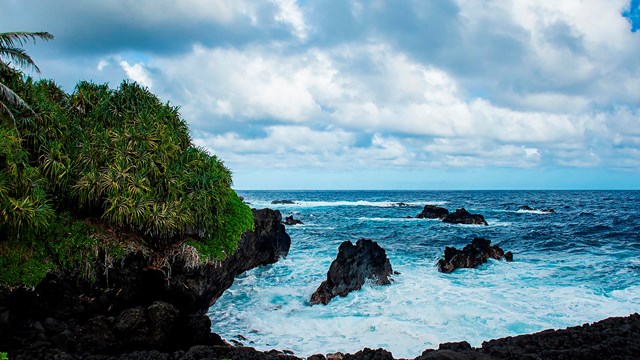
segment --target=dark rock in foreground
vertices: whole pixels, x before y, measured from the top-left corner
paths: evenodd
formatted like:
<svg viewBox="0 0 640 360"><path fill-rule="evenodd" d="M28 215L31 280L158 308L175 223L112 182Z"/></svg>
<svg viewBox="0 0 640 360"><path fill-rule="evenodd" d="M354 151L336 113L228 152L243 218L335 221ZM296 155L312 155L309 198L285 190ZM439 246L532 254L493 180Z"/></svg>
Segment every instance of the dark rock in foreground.
<svg viewBox="0 0 640 360"><path fill-rule="evenodd" d="M541 209L536 209L531 207L527 205L522 205L524 206L520 206L518 210L521 211L537 211L545 213L555 213L555 211L553 208Z"/></svg>
<svg viewBox="0 0 640 360"><path fill-rule="evenodd" d="M425 205L421 213L416 216L416 218L435 219L444 219L448 214L449 216L449 211L445 208L437 206L431 205Z"/></svg>
<svg viewBox="0 0 640 360"><path fill-rule="evenodd" d="M637 313L624 317L614 317L590 324L558 330L547 330L537 333L497 339L484 342L480 348L472 348L467 342L447 343L440 344L438 350L428 349L414 360L472 360L527 359L606 360L610 359L625 360L637 359L640 352L640 317ZM261 352L248 347L210 346L194 346L189 349L172 352L162 352L155 350L139 351L116 355L70 354L43 344L17 353L9 352L9 359L14 360L62 359L69 360L171 360L175 359L188 360L208 359L251 360L299 360L298 357L277 351ZM374 350L366 348L353 354L312 355L308 359L318 360L337 359L350 360L393 360L391 353L383 349Z"/></svg>
<svg viewBox="0 0 640 360"><path fill-rule="evenodd" d="M290 204L295 204L295 202L290 200L274 200L270 203L275 205L278 204L287 204L292 205Z"/></svg>
<svg viewBox="0 0 640 360"><path fill-rule="evenodd" d="M286 217L283 223L286 225L295 225L304 224L301 220L297 219L294 219L293 215Z"/></svg>
<svg viewBox="0 0 640 360"><path fill-rule="evenodd" d="M487 262L488 258L491 258L499 260L503 258L508 261L513 261L513 254L510 252L505 253L498 245L490 246L491 241L483 238L474 238L471 244L466 245L461 251L453 247L445 247L444 259L440 259L437 264L439 271L449 273L459 268L474 268Z"/></svg>
<svg viewBox="0 0 640 360"><path fill-rule="evenodd" d="M180 248L165 256L171 268L158 267L143 251L132 252L105 269L109 262L105 254L99 254L95 278L90 282L70 272L51 273L33 289L0 289L0 351L8 351L12 360L20 354L42 348L72 354L118 355L126 352L155 350L162 351L185 350L194 345L220 345L225 344L218 335L211 333L211 321L206 315L207 310L232 284L236 276L257 266L270 264L287 255L290 245L290 237L286 234L280 213L269 209L253 210L255 231L244 233L234 254L224 260L201 265L189 257L195 255L186 248ZM50 359L54 356L24 355L24 359Z"/></svg>
<svg viewBox="0 0 640 360"><path fill-rule="evenodd" d="M384 249L380 247L377 243L369 239L359 239L355 246L349 241L345 241L340 245L336 259L331 263L330 268L327 274L327 279L318 288L311 297L310 304L313 305L321 303L325 305L329 303L332 298L336 296L346 296L349 292L360 289L367 279L371 279L375 284L382 285L390 284L390 277L393 272L391 265Z"/></svg>
<svg viewBox="0 0 640 360"><path fill-rule="evenodd" d="M441 220L446 223L459 224L469 224L488 225L488 224L482 215L478 214L473 214L469 213L466 209L462 208L461 209L457 209L454 213L450 213Z"/></svg>
<svg viewBox="0 0 640 360"><path fill-rule="evenodd" d="M547 330L537 333L504 338L483 342L482 348L473 348L462 343L442 344L438 350L427 350L415 360L448 359L468 360L517 359L598 360L613 359L624 360L639 359L640 349L640 317L637 313L624 317L613 317L595 323L572 327L561 330Z"/></svg>

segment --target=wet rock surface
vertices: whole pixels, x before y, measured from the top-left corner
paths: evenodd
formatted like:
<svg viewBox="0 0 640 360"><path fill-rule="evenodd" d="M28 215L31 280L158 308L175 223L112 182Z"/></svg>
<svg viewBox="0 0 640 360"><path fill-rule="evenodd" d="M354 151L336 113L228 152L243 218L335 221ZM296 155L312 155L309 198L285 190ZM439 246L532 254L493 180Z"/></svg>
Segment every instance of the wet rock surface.
<svg viewBox="0 0 640 360"><path fill-rule="evenodd" d="M286 200L287 199L283 200L274 200L270 203L274 205L280 204L284 204L287 205L295 204L295 202L291 200Z"/></svg>
<svg viewBox="0 0 640 360"><path fill-rule="evenodd" d="M443 219L448 215L449 215L449 211L445 208L437 206L431 205L425 205L421 213L416 216L416 218L434 219L438 219L442 220Z"/></svg>
<svg viewBox="0 0 640 360"><path fill-rule="evenodd" d="M304 224L301 220L297 219L294 218L293 215L289 215L291 216L287 216L283 222L283 224L290 226L293 225L299 225Z"/></svg>
<svg viewBox="0 0 640 360"><path fill-rule="evenodd" d="M442 221L446 223L459 224L469 224L484 225L488 225L483 215L469 213L465 208L460 208L454 212L449 214L442 218Z"/></svg>
<svg viewBox="0 0 640 360"><path fill-rule="evenodd" d="M338 254L335 260L331 263L330 268L327 274L327 278L318 288L311 297L310 304L328 304L333 297L337 296L346 296L349 292L360 289L367 279L372 280L375 284L382 285L390 284L390 278L393 273L391 265L384 249L380 247L377 243L369 239L359 239L355 245L348 241L343 242L338 249Z"/></svg>
<svg viewBox="0 0 640 360"><path fill-rule="evenodd" d="M539 209L533 208L527 205L523 205L518 208L519 211L538 211L544 213L555 213L555 211L553 208Z"/></svg>
<svg viewBox="0 0 640 360"><path fill-rule="evenodd" d="M513 254L510 252L505 253L499 246L495 245L491 246L491 241L483 238L474 238L471 243L467 245L460 251L454 247L445 247L444 258L439 260L437 265L440 272L449 273L459 268L474 268L487 262L490 257L497 260L503 259L509 261L513 261Z"/></svg>

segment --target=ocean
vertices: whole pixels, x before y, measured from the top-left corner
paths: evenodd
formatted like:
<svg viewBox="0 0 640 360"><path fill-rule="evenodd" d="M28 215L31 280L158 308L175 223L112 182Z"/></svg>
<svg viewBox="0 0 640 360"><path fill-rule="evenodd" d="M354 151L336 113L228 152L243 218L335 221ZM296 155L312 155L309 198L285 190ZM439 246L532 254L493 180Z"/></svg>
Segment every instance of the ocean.
<svg viewBox="0 0 640 360"><path fill-rule="evenodd" d="M274 265L257 268L239 276L231 287L209 310L213 330L224 338L261 350L289 350L302 357L317 353L355 352L366 347L388 349L396 357L417 357L427 348L437 348L439 343L466 340L474 347L489 339L529 333L551 328L563 328L640 311L640 191L237 191L252 207L276 209L303 221L304 225L286 226L292 240L289 255ZM324 279L341 243L347 239L355 243L360 238L370 238L385 249L396 275L392 284L387 286L367 285L345 297L334 298L328 305L309 306L310 296ZM435 265L447 246L463 247L475 237L484 237L515 255L513 262L492 260L476 269L459 269L450 274L439 273ZM483 214L490 226L447 224L437 220L406 218L418 214L427 203L442 206L452 210L463 207L471 212ZM536 209L553 208L555 213L517 210L524 204ZM292 200L294 205L271 205L272 200ZM400 201L410 206L393 206Z"/></svg>

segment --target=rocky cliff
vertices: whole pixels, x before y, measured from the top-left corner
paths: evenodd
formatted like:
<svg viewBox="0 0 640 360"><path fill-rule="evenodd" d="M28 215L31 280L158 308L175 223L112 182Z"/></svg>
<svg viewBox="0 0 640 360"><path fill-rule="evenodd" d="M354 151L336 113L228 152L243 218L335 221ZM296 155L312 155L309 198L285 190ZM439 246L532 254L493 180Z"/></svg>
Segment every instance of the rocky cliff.
<svg viewBox="0 0 640 360"><path fill-rule="evenodd" d="M273 263L287 254L290 246L290 238L285 231L280 213L269 209L253 210L255 230L244 234L235 253L222 261L199 264L188 256L194 254L179 248L164 255L164 261L159 267L148 251L140 250L131 252L115 263L111 263L104 253L99 255L95 279L83 279L72 272L52 272L34 288L0 289L0 350L9 352L11 358L22 353L30 353L33 358L40 350L45 358L48 350L76 354L84 353L117 355L126 352L145 350L171 351L188 348L194 345L208 345L223 344L222 340L210 331L211 323L205 312L232 284L236 275L255 267Z"/></svg>

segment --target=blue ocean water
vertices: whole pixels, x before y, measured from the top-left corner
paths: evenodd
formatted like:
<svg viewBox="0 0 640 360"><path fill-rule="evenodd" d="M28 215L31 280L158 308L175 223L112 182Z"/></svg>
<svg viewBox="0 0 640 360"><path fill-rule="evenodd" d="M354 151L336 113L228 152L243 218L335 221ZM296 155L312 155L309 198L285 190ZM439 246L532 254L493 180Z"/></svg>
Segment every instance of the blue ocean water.
<svg viewBox="0 0 640 360"><path fill-rule="evenodd" d="M581 324L640 311L640 191L252 191L239 191L254 208L270 207L304 221L304 225L286 227L292 241L289 256L276 264L255 269L238 277L233 286L209 309L213 330L227 340L236 340L261 350L290 349L300 356L338 351L355 352L365 347L389 349L396 357L414 357L442 342L465 340L476 346L489 339ZM390 286L368 286L343 298L337 297L327 305L308 306L309 298L323 280L341 241L371 238L385 248L394 270L401 273ZM476 269L461 269L449 274L439 273L435 265L447 246L463 247L477 236L482 236L514 254L514 262L492 261ZM490 226L454 225L434 220L405 218L417 215L425 204L437 204L452 210L462 207L485 216ZM535 208L554 208L556 213L517 211L522 204ZM293 200L296 205L270 205L276 199ZM410 207L392 206L398 202L408 203Z"/></svg>

